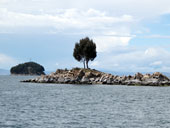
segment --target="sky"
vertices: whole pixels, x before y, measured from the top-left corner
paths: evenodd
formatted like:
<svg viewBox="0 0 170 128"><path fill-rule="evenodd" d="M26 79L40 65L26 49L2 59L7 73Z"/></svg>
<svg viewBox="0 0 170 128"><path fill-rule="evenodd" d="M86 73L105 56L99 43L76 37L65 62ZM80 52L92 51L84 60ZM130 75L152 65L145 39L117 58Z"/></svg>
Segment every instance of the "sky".
<svg viewBox="0 0 170 128"><path fill-rule="evenodd" d="M76 42L83 38L88 36L90 38L97 44L97 57L94 61L89 63L91 68L100 69L111 71L124 72L170 72L170 0L144 0L140 1L134 0L88 0L22 0L0 0L0 69L10 69L12 66L29 61L34 61L39 63L44 66L47 71L54 71L59 68L83 67L83 64L76 61L73 57L73 49Z"/></svg>

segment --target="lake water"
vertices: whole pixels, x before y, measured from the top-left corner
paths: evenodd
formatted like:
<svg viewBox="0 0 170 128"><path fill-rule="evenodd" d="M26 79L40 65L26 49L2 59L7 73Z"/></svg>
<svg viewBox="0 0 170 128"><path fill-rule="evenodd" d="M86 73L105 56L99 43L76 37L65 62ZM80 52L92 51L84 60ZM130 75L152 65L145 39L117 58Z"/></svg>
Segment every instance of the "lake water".
<svg viewBox="0 0 170 128"><path fill-rule="evenodd" d="M0 128L170 128L170 87L143 87L121 86L93 85L67 85L45 84L19 83L19 81L24 79L28 79L31 77L17 76L0 76Z"/></svg>

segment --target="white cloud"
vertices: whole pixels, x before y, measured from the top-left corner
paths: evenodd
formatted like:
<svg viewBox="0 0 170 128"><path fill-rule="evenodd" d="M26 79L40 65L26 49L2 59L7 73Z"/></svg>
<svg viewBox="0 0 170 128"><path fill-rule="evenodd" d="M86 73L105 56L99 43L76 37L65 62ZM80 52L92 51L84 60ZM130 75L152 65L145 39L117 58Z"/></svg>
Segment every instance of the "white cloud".
<svg viewBox="0 0 170 128"><path fill-rule="evenodd" d="M115 15L120 15L127 14L139 17L147 17L159 15L163 13L165 13L170 12L170 1L168 0L144 0L140 1L132 0L107 0L102 1L96 0L87 1L77 0L52 0L1 0L0 3L1 3L0 7L9 8L12 10L18 11L29 12L35 12L39 10L42 10L46 12L55 12L55 10L59 8L62 9L74 8L83 9L83 10L86 9L93 8L97 10L106 10L111 12Z"/></svg>
<svg viewBox="0 0 170 128"><path fill-rule="evenodd" d="M141 37L143 38L157 38L160 39L158 38L162 39L160 38L165 39L170 39L170 36L168 35L160 35L156 34L158 35L151 35ZM140 35L139 37L141 38Z"/></svg>
<svg viewBox="0 0 170 128"><path fill-rule="evenodd" d="M0 9L1 16L0 17L0 21L1 27L7 26L16 27L14 26L21 27L25 26L30 27L30 26L35 27L55 27L55 29L63 30L68 29L79 29L83 30L85 29L93 33L97 31L112 30L116 31L123 26L123 28L133 30L131 29L135 26L134 22L140 22L141 19L154 18L170 11L170 0L144 0L140 1L132 0L125 0L127 1L122 0L116 1L118 0L107 0L103 1L93 0L91 2L87 1L71 0L70 1L66 0L58 1L60 0L28 0L30 1L22 0L1 0ZM137 32L141 32L139 29Z"/></svg>
<svg viewBox="0 0 170 128"><path fill-rule="evenodd" d="M169 59L170 53L168 50L160 48L154 47L150 47L152 48L138 50L138 49L124 53L115 54L113 53L106 53L101 55L97 58L100 65L97 66L97 68L100 68L113 71L118 71L137 72L135 71L142 72L154 72L159 71L166 72L170 72L170 61Z"/></svg>
<svg viewBox="0 0 170 128"><path fill-rule="evenodd" d="M10 0L0 0L0 4L7 4L9 1Z"/></svg>
<svg viewBox="0 0 170 128"><path fill-rule="evenodd" d="M153 48L149 48L145 51L145 55L148 57L153 57L158 55L159 54L157 50L158 49Z"/></svg>
<svg viewBox="0 0 170 128"><path fill-rule="evenodd" d="M156 1L150 0L137 1L133 0L126 0L128 1L120 0L121 1L111 0L102 1L92 0L91 2L74 0L69 1L63 0L64 1L52 0L32 0L28 1L22 0L1 0L0 11L0 33L13 33L17 32L26 33L33 32L54 34L58 33L67 33L68 30L70 34L85 34L93 37L98 46L97 48L99 52L112 51L113 48L118 47L125 47L129 45L130 40L136 36L131 34L134 27L141 19L145 18L145 15L151 17L151 15L159 15L169 10L170 4L168 0L161 0ZM144 38L169 38L169 36L152 35ZM41 28L45 28L44 32ZM164 5L163 7L159 5Z"/></svg>
<svg viewBox="0 0 170 128"><path fill-rule="evenodd" d="M129 42L131 39L131 37L113 37L109 36L111 37L105 36L97 36L99 37L95 37L93 38L96 43L97 47L97 51L100 52L108 52L112 51L117 47L123 47L127 46Z"/></svg>
<svg viewBox="0 0 170 128"><path fill-rule="evenodd" d="M101 12L97 10L91 9L86 10L88 11L83 11L76 9L72 9L60 10L60 9L54 14L42 13L44 14L37 14L25 13L9 11L9 10L5 8L1 8L0 11L1 15L0 16L0 26L3 27L30 27L28 26L37 27L54 27L57 29L80 28L78 29L93 29L99 27L100 29L107 28L109 28L107 26L118 23L123 23L134 22L134 20L132 16L128 15L124 15L119 17L115 17L107 15L103 12Z"/></svg>
<svg viewBox="0 0 170 128"><path fill-rule="evenodd" d="M99 52L108 51L109 51L113 48L119 46L127 46L131 38L130 35L130 29L126 24L136 23L133 17L129 15L124 15L115 17L107 14L106 12L101 11L93 9L87 9L86 11L77 9L61 9L57 10L55 14L50 14L46 13L40 14L35 14L18 12L10 11L6 9L1 8L0 11L1 15L0 16L0 28L1 28L0 32L9 32L9 33L17 31L18 32L24 28L24 31L20 31L23 33L27 32L26 33L31 32L27 30L28 29L33 28L32 32L30 33L35 32L36 28L41 30L37 32L39 33L58 33L56 32L63 33L67 33L68 30L71 30L71 35L75 32L86 33L89 35L93 36L95 41L96 41ZM39 28L46 28L46 31L43 31ZM116 35L112 37L112 34L116 34ZM118 35L122 34L123 36L121 37ZM130 37L123 37L127 35Z"/></svg>
<svg viewBox="0 0 170 128"><path fill-rule="evenodd" d="M152 66L158 66L162 65L162 61L156 61L150 64Z"/></svg>

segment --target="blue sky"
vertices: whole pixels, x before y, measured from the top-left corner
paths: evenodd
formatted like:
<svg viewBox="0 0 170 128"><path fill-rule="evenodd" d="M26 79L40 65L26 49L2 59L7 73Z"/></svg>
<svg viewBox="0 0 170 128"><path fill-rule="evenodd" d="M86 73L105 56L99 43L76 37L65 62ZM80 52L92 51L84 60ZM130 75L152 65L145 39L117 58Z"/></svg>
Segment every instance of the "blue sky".
<svg viewBox="0 0 170 128"><path fill-rule="evenodd" d="M101 1L93 0L89 1L71 0L28 0L0 0L0 68L6 69L10 69L11 66L31 60L42 64L46 70L55 70L58 68L70 68L83 65L75 60L72 56L74 45L80 39L88 36L93 39L97 46L98 57L92 62L90 62L90 67L93 68L115 71L138 72L153 72L157 71L164 72L170 72L170 0L145 0L141 1L131 0L109 0Z"/></svg>

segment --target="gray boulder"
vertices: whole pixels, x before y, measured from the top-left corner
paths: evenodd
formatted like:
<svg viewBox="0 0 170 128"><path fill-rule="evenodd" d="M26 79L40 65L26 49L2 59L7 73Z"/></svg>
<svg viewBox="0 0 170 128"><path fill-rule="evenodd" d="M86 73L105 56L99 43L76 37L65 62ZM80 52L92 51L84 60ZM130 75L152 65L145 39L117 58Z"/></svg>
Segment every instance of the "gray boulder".
<svg viewBox="0 0 170 128"><path fill-rule="evenodd" d="M81 83L84 84L88 84L89 82L89 78L88 78L84 76L83 77L81 80Z"/></svg>

